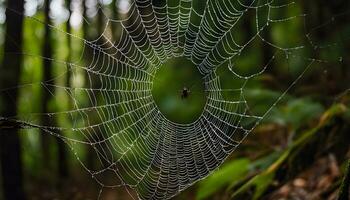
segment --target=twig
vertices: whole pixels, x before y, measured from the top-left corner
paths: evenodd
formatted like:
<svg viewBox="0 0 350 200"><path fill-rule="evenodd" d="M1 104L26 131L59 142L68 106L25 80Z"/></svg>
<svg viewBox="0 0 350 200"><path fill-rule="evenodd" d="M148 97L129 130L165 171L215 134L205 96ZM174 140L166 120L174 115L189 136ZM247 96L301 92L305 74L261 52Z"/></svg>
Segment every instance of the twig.
<svg viewBox="0 0 350 200"><path fill-rule="evenodd" d="M344 177L342 183L340 187L339 193L338 200L348 200L349 198L350 182L350 159L349 159L347 164Z"/></svg>
<svg viewBox="0 0 350 200"><path fill-rule="evenodd" d="M23 129L34 128L38 128L37 126L24 122L13 119L9 119L1 117L0 118L0 130L3 129Z"/></svg>

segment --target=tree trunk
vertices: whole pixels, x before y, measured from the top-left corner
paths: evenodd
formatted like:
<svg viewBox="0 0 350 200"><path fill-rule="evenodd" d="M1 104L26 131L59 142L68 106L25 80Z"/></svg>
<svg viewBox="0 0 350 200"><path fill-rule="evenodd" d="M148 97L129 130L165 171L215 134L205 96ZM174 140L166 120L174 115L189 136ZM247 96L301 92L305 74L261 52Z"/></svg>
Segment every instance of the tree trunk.
<svg viewBox="0 0 350 200"><path fill-rule="evenodd" d="M98 3L98 8L99 6L97 14L97 21L98 25L97 23L98 36L102 34L104 31L104 16L102 8L103 9L102 5L103 6L101 3Z"/></svg>
<svg viewBox="0 0 350 200"><path fill-rule="evenodd" d="M7 88L18 85L19 81L21 64L22 64L22 56L18 53L22 51L23 16L24 6L24 0L8 0L8 3L6 11L6 28L4 50L5 54L0 71L0 84L2 88ZM25 199L25 196L23 188L23 177L21 155L20 141L17 129L13 129L2 129L0 135L0 158L4 197L7 200L20 200ZM3 106L0 115L5 117L8 116L15 116L17 113L17 90L15 89L9 92L11 98L5 98L1 99Z"/></svg>
<svg viewBox="0 0 350 200"><path fill-rule="evenodd" d="M68 161L67 157L66 146L64 142L59 138L56 138L58 151L58 161L57 159L58 166L58 175L61 177L67 177L69 173L68 168ZM70 85L71 75L72 74L70 65L71 59L71 32L70 19L72 11L71 10L71 0L66 0L66 5L69 11L69 16L66 24L67 40L67 47L68 54L66 59L67 65L66 86L66 87L70 88L71 84ZM70 110L72 106L69 98L69 100L68 104Z"/></svg>
<svg viewBox="0 0 350 200"><path fill-rule="evenodd" d="M44 18L45 26L44 40L43 43L42 54L44 58L43 61L43 81L44 85L42 92L42 110L43 114L41 120L43 126L52 127L55 121L50 116L45 114L49 112L49 102L51 98L50 95L54 93L54 88L47 84L54 84L49 80L52 80L52 63L50 59L44 59L47 58L52 58L51 34L51 30L49 26L51 22L49 15L50 9L50 4L51 0L45 0L44 7L44 12L45 20ZM42 157L44 172L48 173L50 170L50 166L52 162L51 154L51 146L52 142L49 134L45 130L41 130L41 137Z"/></svg>
<svg viewBox="0 0 350 200"><path fill-rule="evenodd" d="M88 31L89 23L87 15L87 9L86 0L84 0L82 1L83 13L83 23L82 27L83 31L83 38L87 40L89 40L89 36ZM89 145L87 145L86 148L86 154L85 158L87 167L89 169L93 169L94 165L94 149ZM85 72L85 79L86 85L88 85L89 79L89 77L88 72ZM87 60L89 59L87 55L84 59Z"/></svg>
<svg viewBox="0 0 350 200"><path fill-rule="evenodd" d="M116 0L112 0L111 6L112 14L112 18L115 20L119 19L118 18L118 14L117 5L118 1ZM118 27L117 27L115 22L112 22L111 25L112 30L111 33L112 31L112 36L113 42L116 42L117 38L118 31Z"/></svg>
<svg viewBox="0 0 350 200"><path fill-rule="evenodd" d="M96 162L96 160L101 160L100 157L99 153L103 152L101 145L99 145L93 146L89 145L87 151L87 167L91 170L97 170L102 164L102 166L107 164L103 161L101 161L101 163ZM93 37L97 38L103 34L105 26L104 15L103 10L103 6L102 4L98 4L97 21L97 33L98 34ZM86 87L91 88L97 89L101 87L99 83L99 79L98 75L94 74L89 74L87 71L87 78ZM94 90L92 91L91 91L89 95L92 96L96 97L94 102L90 102L90 106L92 107L96 104L98 104L98 97L99 93L98 93ZM100 130L96 128L94 131L96 135L96 138L101 138L102 136ZM103 43L103 38L96 41L97 45L102 45ZM88 60L92 58L87 58ZM95 142L97 141L93 141L91 142ZM91 54L92 56L92 51Z"/></svg>
<svg viewBox="0 0 350 200"><path fill-rule="evenodd" d="M87 9L86 0L82 0L82 5L83 11L82 16L83 14L83 22L82 26L83 36L84 39L88 39L88 35L87 32L89 23L88 20L87 13Z"/></svg>

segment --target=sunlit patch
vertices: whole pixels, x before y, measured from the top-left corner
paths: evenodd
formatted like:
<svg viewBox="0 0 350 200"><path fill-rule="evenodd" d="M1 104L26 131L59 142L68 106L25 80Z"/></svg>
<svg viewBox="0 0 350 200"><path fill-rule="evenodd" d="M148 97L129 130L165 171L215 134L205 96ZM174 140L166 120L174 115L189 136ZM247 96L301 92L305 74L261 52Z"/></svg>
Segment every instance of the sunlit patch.
<svg viewBox="0 0 350 200"><path fill-rule="evenodd" d="M83 19L81 14L77 12L73 12L71 15L70 20L69 24L70 23L72 27L77 28L82 24Z"/></svg>
<svg viewBox="0 0 350 200"><path fill-rule="evenodd" d="M24 8L26 17L27 16L34 16L32 15L36 14L38 7L39 6L38 1L34 0L26 0L25 3ZM0 16L1 14L2 13L4 13L0 11Z"/></svg>
<svg viewBox="0 0 350 200"><path fill-rule="evenodd" d="M118 3L119 12L123 14L126 14L130 8L131 4L130 6L130 1L128 0L119 0Z"/></svg>
<svg viewBox="0 0 350 200"><path fill-rule="evenodd" d="M50 16L54 21L56 23L61 23L67 21L67 20L69 16L69 12L64 6L64 1L62 0L53 0L50 5Z"/></svg>

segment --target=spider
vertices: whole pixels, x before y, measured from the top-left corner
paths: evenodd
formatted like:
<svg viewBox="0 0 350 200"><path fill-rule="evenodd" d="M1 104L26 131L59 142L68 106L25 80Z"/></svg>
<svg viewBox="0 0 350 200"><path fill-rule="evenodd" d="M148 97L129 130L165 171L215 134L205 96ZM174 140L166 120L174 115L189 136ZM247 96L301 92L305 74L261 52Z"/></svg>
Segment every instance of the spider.
<svg viewBox="0 0 350 200"><path fill-rule="evenodd" d="M190 93L190 91L187 87L183 87L182 91L181 92L181 99L185 99L189 97Z"/></svg>

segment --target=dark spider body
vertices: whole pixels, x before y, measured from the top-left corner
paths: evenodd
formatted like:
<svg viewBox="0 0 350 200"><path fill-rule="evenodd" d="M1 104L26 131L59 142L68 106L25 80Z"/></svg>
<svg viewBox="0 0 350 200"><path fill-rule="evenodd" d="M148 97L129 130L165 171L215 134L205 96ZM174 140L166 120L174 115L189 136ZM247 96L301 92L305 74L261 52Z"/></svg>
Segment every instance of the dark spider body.
<svg viewBox="0 0 350 200"><path fill-rule="evenodd" d="M189 97L188 96L190 95L190 90L186 87L185 86L182 90L181 95L181 99L185 99Z"/></svg>

